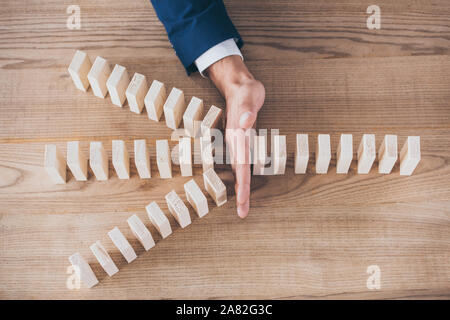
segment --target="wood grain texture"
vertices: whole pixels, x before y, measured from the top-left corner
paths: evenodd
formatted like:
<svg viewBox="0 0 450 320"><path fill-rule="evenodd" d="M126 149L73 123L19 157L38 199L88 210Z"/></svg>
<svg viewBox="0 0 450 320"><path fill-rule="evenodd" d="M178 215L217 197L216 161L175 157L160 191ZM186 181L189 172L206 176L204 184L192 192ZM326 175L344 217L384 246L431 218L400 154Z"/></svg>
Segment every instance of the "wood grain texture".
<svg viewBox="0 0 450 320"><path fill-rule="evenodd" d="M68 1L28 1L25 8L21 2L7 0L0 10L0 250L0 299L165 298L359 298L450 298L450 2L417 0L378 1L382 14L382 30L367 30L366 25L366 5L357 0L337 1L318 0L314 1L226 1L229 13L247 45L242 50L250 69L266 86L266 101L258 120L258 128L278 128L287 138L288 161L285 175L253 177L250 216L244 220L237 218L231 170L223 165L217 170L228 187L228 202L218 209L208 196L211 212L200 220L190 207L192 225L182 230L168 212L163 196L174 189L187 204L182 185L191 177L181 177L178 166L174 166L174 179L159 179L155 156L155 140L169 138L171 131L161 122L150 121L144 111L141 115L113 106L108 96L103 100L75 88L66 70L76 49L85 50L93 61L97 55L124 66L132 73L138 72L165 83L168 91L174 86L183 90L187 101L194 95L204 100L205 108L213 104L223 108L225 103L210 82L197 74L187 78L168 41L165 32L148 1L80 0L82 30L67 30L66 25ZM67 185L55 185L48 178L42 165L45 143L55 143L63 152L69 140L80 140L83 151L87 154L89 141L103 141L111 162L111 143L113 139L124 139L131 154L133 139L147 139L150 148L152 179L140 180L131 160L131 180L119 180L110 165L110 181L96 181L90 170L88 182L77 182L68 170ZM363 133L375 133L377 150L385 134L397 134L400 147L408 135L421 135L422 160L412 177L400 177L398 162L390 175L378 175L375 165L369 175L357 175L354 160L348 175L335 175L335 154L340 133L353 133L355 151ZM309 133L310 150L315 150L317 133L331 134L332 159L328 175L315 175L312 153L306 175L294 175L295 133ZM70 290L66 288L68 257L78 250L90 264L101 283L93 289ZM163 241L148 219L144 206L155 200L168 215L174 233ZM149 252L145 251L127 226L126 219L136 213L145 223L157 243ZM119 227L139 255L129 266L106 234L115 226ZM101 241L121 271L109 279L88 248L96 240ZM381 270L381 290L367 290L368 265L378 265ZM202 187L201 165L194 166L194 179Z"/></svg>

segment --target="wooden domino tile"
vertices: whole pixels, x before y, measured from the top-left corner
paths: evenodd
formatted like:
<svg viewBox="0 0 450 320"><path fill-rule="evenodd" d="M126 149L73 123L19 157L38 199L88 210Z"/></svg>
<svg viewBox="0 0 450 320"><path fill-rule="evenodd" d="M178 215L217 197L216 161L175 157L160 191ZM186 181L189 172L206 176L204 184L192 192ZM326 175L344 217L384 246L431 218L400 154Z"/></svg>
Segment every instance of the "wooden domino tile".
<svg viewBox="0 0 450 320"><path fill-rule="evenodd" d="M112 163L114 167L119 179L130 179L130 165L129 156L124 140L112 140Z"/></svg>
<svg viewBox="0 0 450 320"><path fill-rule="evenodd" d="M274 174L276 175L285 173L286 162L287 158L286 143L286 136L284 135L278 135L274 136L274 150L273 158Z"/></svg>
<svg viewBox="0 0 450 320"><path fill-rule="evenodd" d="M352 134L341 134L336 154L337 163L336 164L336 174L348 174L349 169L353 158L353 143Z"/></svg>
<svg viewBox="0 0 450 320"><path fill-rule="evenodd" d="M102 142L90 142L90 154L89 163L92 170L97 180L101 181L108 180L109 172L109 165L108 156L103 146Z"/></svg>
<svg viewBox="0 0 450 320"><path fill-rule="evenodd" d="M306 172L309 159L309 149L308 134L296 134L296 142L295 165L295 174L305 174Z"/></svg>
<svg viewBox="0 0 450 320"><path fill-rule="evenodd" d="M179 160L181 175L184 176L192 176L192 153L191 138L187 137L184 137L179 139Z"/></svg>
<svg viewBox="0 0 450 320"><path fill-rule="evenodd" d="M397 135L385 135L385 136L381 145L378 152L378 172L381 174L390 174L398 158L398 152Z"/></svg>
<svg viewBox="0 0 450 320"><path fill-rule="evenodd" d="M158 80L154 80L151 85L149 90L146 95L144 99L144 103L149 119L156 121L159 121L163 112L163 107L167 97L166 94L166 89L164 84Z"/></svg>
<svg viewBox="0 0 450 320"><path fill-rule="evenodd" d="M64 157L56 146L52 144L50 145L45 145L44 164L45 169L50 177L54 183L59 184L66 184L66 163Z"/></svg>
<svg viewBox="0 0 450 320"><path fill-rule="evenodd" d="M222 113L222 109L219 108L213 105L212 105L201 123L201 132L203 136L207 135L211 135L210 130L211 129L219 127Z"/></svg>
<svg viewBox="0 0 450 320"><path fill-rule="evenodd" d="M142 179L146 179L151 178L151 168L149 152L147 147L146 140L144 139L140 139L138 140L134 140L134 148L135 164L140 178Z"/></svg>
<svg viewBox="0 0 450 320"><path fill-rule="evenodd" d="M67 143L67 164L76 180L79 181L87 181L88 175L87 168L88 170L88 162L87 158L80 148L80 141L71 141Z"/></svg>
<svg viewBox="0 0 450 320"><path fill-rule="evenodd" d="M138 216L134 214L126 220L132 232L142 245L147 252L150 249L155 246L155 243L153 238L150 232L145 226L144 224Z"/></svg>
<svg viewBox="0 0 450 320"><path fill-rule="evenodd" d="M265 166L267 159L267 136L263 135L261 136L254 136L253 155L253 175L264 175L265 173Z"/></svg>
<svg viewBox="0 0 450 320"><path fill-rule="evenodd" d="M107 88L111 98L111 102L118 107L122 107L124 102L126 98L126 90L128 86L130 81L128 73L125 67L116 64L113 70L106 83Z"/></svg>
<svg viewBox="0 0 450 320"><path fill-rule="evenodd" d="M206 215L209 211L207 199L195 181L192 179L184 184L184 188L187 200L191 205L200 218Z"/></svg>
<svg viewBox="0 0 450 320"><path fill-rule="evenodd" d="M135 73L133 77L126 90L126 95L130 110L135 113L140 114L144 106L144 99L146 94L149 89L146 78L143 74Z"/></svg>
<svg viewBox="0 0 450 320"><path fill-rule="evenodd" d="M156 202L153 202L146 206L146 210L149 218L151 222L158 231L162 237L163 239L170 235L172 231L169 221L166 216L160 208Z"/></svg>
<svg viewBox="0 0 450 320"><path fill-rule="evenodd" d="M183 123L186 134L191 137L196 137L200 135L200 131L202 120L204 106L203 105L203 100L198 98L194 96L191 100L187 107L185 112L183 115Z"/></svg>
<svg viewBox="0 0 450 320"><path fill-rule="evenodd" d="M331 156L330 135L326 134L319 134L317 139L316 152L315 156L316 158L316 173L319 174L326 174L328 170L329 165L331 158Z"/></svg>
<svg viewBox="0 0 450 320"><path fill-rule="evenodd" d="M102 267L105 271L110 277L117 273L119 270L115 264L105 248L103 246L100 241L96 241L95 243L90 246L90 248L92 252Z"/></svg>
<svg viewBox="0 0 450 320"><path fill-rule="evenodd" d="M77 50L68 68L69 73L76 87L80 90L86 92L89 86L89 81L87 76L92 66L92 64L87 54L83 51Z"/></svg>
<svg viewBox="0 0 450 320"><path fill-rule="evenodd" d="M225 185L213 169L210 169L203 173L204 185L205 188L215 202L217 206L221 206L227 202L227 198L226 187Z"/></svg>
<svg viewBox="0 0 450 320"><path fill-rule="evenodd" d="M107 89L106 82L110 75L111 71L109 64L107 60L103 58L98 56L94 62L88 74L88 79L93 91L94 95L101 98L105 98L108 90Z"/></svg>
<svg viewBox="0 0 450 320"><path fill-rule="evenodd" d="M375 144L375 134L363 134L358 150L357 154L358 164L357 170L358 174L368 174L376 157Z"/></svg>
<svg viewBox="0 0 450 320"><path fill-rule="evenodd" d="M400 152L400 175L411 175L414 171L421 159L420 142L420 136L408 136Z"/></svg>
<svg viewBox="0 0 450 320"><path fill-rule="evenodd" d="M163 107L166 123L168 127L174 130L178 128L181 121L186 108L184 95L183 91L173 87Z"/></svg>
<svg viewBox="0 0 450 320"><path fill-rule="evenodd" d="M73 267L78 277L88 288L92 288L94 286L99 282L97 278L89 265L83 257L79 253L75 253L69 257L69 261Z"/></svg>
<svg viewBox="0 0 450 320"><path fill-rule="evenodd" d="M186 206L179 196L178 196L174 190L170 191L165 197L168 208L173 217L175 218L182 228L184 228L190 224L191 220L188 208Z"/></svg>
<svg viewBox="0 0 450 320"><path fill-rule="evenodd" d="M202 163L203 171L204 172L210 169L214 169L214 160L212 152L212 149L211 136L204 136L200 137L200 151Z"/></svg>
<svg viewBox="0 0 450 320"><path fill-rule="evenodd" d="M124 256L128 263L130 263L135 259L138 257L128 241L122 233L116 226L115 228L109 231L108 234L110 238L114 244L119 250L123 256Z"/></svg>
<svg viewBox="0 0 450 320"><path fill-rule="evenodd" d="M172 178L172 164L169 147L168 140L157 140L156 143L156 155L157 165L160 175L160 177L164 179L171 178Z"/></svg>

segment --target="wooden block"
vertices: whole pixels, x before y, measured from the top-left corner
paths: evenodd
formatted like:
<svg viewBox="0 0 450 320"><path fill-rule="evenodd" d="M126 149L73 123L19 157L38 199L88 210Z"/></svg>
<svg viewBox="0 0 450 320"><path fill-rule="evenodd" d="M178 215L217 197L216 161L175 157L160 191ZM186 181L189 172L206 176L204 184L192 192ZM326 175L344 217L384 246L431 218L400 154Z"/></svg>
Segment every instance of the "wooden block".
<svg viewBox="0 0 450 320"><path fill-rule="evenodd" d="M308 134L297 134L296 137L296 142L295 165L295 174L305 174L306 172L309 159L309 149Z"/></svg>
<svg viewBox="0 0 450 320"><path fill-rule="evenodd" d="M137 256L134 250L128 241L122 233L117 227L116 227L108 232L108 234L114 244L119 250L123 256L124 256L128 263L132 262L133 260L137 258Z"/></svg>
<svg viewBox="0 0 450 320"><path fill-rule="evenodd" d="M204 172L210 169L214 169L214 160L212 152L212 147L211 136L204 136L200 137L200 148L201 156L203 171Z"/></svg>
<svg viewBox="0 0 450 320"><path fill-rule="evenodd" d="M201 132L203 136L207 135L211 135L210 133L210 129L216 128L220 124L219 122L221 119L222 111L223 110L219 108L213 105L212 105L201 123Z"/></svg>
<svg viewBox="0 0 450 320"><path fill-rule="evenodd" d="M316 173L319 174L326 174L328 170L329 165L331 158L331 156L330 135L326 134L319 134L318 136L316 150Z"/></svg>
<svg viewBox="0 0 450 320"><path fill-rule="evenodd" d="M217 206L221 206L227 202L227 198L226 187L225 185L213 169L210 169L203 173L204 185L205 188L215 202Z"/></svg>
<svg viewBox="0 0 450 320"><path fill-rule="evenodd" d="M375 144L375 134L363 134L362 139L359 146L357 154L358 162L358 174L368 174L376 157Z"/></svg>
<svg viewBox="0 0 450 320"><path fill-rule="evenodd" d="M57 149L56 145L50 144L52 145L45 145L44 166L48 174L55 184L66 184L66 163L64 158L60 151Z"/></svg>
<svg viewBox="0 0 450 320"><path fill-rule="evenodd" d="M200 218L201 218L209 212L208 204L207 199L195 181L192 179L184 184L184 188L187 200L191 205L194 209Z"/></svg>
<svg viewBox="0 0 450 320"><path fill-rule="evenodd" d="M116 64L113 70L106 83L107 88L111 98L111 102L117 106L122 107L124 102L126 98L126 90L128 86L130 81L128 73L125 67Z"/></svg>
<svg viewBox="0 0 450 320"><path fill-rule="evenodd" d="M166 238L168 236L172 233L172 230L169 221L166 216L160 208L156 202L153 202L146 206L146 210L148 214L148 216L151 222L158 231L161 234L162 238Z"/></svg>
<svg viewBox="0 0 450 320"><path fill-rule="evenodd" d="M69 261L73 267L78 277L88 288L92 288L94 286L99 282L97 278L89 265L79 253L75 253L69 257Z"/></svg>
<svg viewBox="0 0 450 320"><path fill-rule="evenodd" d="M166 125L173 130L177 129L180 123L186 108L184 96L184 92L174 87L171 91L165 103L163 108L166 122Z"/></svg>
<svg viewBox="0 0 450 320"><path fill-rule="evenodd" d="M192 153L191 138L187 137L183 137L185 138L180 138L179 143L179 159L181 175L184 176L192 176Z"/></svg>
<svg viewBox="0 0 450 320"><path fill-rule="evenodd" d="M408 137L403 146L400 153L400 175L411 175L414 171L421 159L420 142L420 136L408 136Z"/></svg>
<svg viewBox="0 0 450 320"><path fill-rule="evenodd" d="M173 217L175 218L182 228L184 228L190 224L191 220L188 209L184 203L174 190L170 191L165 197L168 208Z"/></svg>
<svg viewBox="0 0 450 320"><path fill-rule="evenodd" d="M159 121L163 112L163 107L166 100L166 92L165 85L161 82L157 80L154 80L151 85L149 90L146 95L144 99L144 103L146 108L149 119L156 121Z"/></svg>
<svg viewBox="0 0 450 320"><path fill-rule="evenodd" d="M144 99L146 94L149 89L146 78L143 74L135 73L133 77L126 90L126 95L129 106L131 111L140 114L144 106Z"/></svg>
<svg viewBox="0 0 450 320"><path fill-rule="evenodd" d="M87 76L92 66L92 64L87 54L83 51L77 50L72 60L68 69L70 75L76 87L80 90L86 92L89 86L89 82Z"/></svg>
<svg viewBox="0 0 450 320"><path fill-rule="evenodd" d="M274 173L275 175L280 174L284 174L285 172L286 162L287 158L286 143L286 136L284 135L278 135L274 136L274 152L273 157Z"/></svg>
<svg viewBox="0 0 450 320"><path fill-rule="evenodd" d="M347 174L349 170L353 157L353 140L351 134L341 134L339 143L336 154L337 163L336 166L336 174Z"/></svg>
<svg viewBox="0 0 450 320"><path fill-rule="evenodd" d="M267 159L267 136L261 135L263 136L254 136L253 155L253 175L264 175L265 173L265 166Z"/></svg>
<svg viewBox="0 0 450 320"><path fill-rule="evenodd" d="M112 163L115 169L119 179L130 179L130 169L129 156L124 140L112 140Z"/></svg>
<svg viewBox="0 0 450 320"><path fill-rule="evenodd" d="M146 141L145 139L141 139L139 140L134 140L134 145L135 163L138 173L141 179L146 179L151 178L151 168L149 152L147 146Z"/></svg>
<svg viewBox="0 0 450 320"><path fill-rule="evenodd" d="M160 177L164 179L171 178L172 178L172 164L169 147L168 140L156 140L156 155L157 165L160 175Z"/></svg>
<svg viewBox="0 0 450 320"><path fill-rule="evenodd" d="M115 264L105 248L103 246L100 241L96 241L95 243L90 246L90 248L92 252L102 267L109 276L112 276L118 272L119 270Z"/></svg>
<svg viewBox="0 0 450 320"><path fill-rule="evenodd" d="M90 142L90 156L89 163L92 170L98 181L108 180L109 173L108 175L109 167L108 156L103 146L102 142Z"/></svg>
<svg viewBox="0 0 450 320"><path fill-rule="evenodd" d="M389 174L392 170L396 162L398 157L398 153L397 136L395 135L385 135L385 136L381 145L378 152L378 172L381 174Z"/></svg>
<svg viewBox="0 0 450 320"><path fill-rule="evenodd" d="M140 242L146 251L147 251L156 245L153 238L151 234L144 224L138 216L134 214L126 220L130 228L135 236Z"/></svg>
<svg viewBox="0 0 450 320"><path fill-rule="evenodd" d="M183 115L183 122L185 131L187 135L191 137L195 137L199 136L203 113L204 106L203 105L203 100L198 98L194 96L191 100L186 109Z"/></svg>
<svg viewBox="0 0 450 320"><path fill-rule="evenodd" d="M93 91L94 95L101 98L105 98L107 92L107 88L106 84L107 80L110 75L111 71L109 64L106 59L98 56L94 62L88 74L88 79Z"/></svg>
<svg viewBox="0 0 450 320"><path fill-rule="evenodd" d="M87 181L88 174L87 172L88 166L88 162L87 158L81 149L79 141L71 141L67 143L67 164L76 180L79 181Z"/></svg>

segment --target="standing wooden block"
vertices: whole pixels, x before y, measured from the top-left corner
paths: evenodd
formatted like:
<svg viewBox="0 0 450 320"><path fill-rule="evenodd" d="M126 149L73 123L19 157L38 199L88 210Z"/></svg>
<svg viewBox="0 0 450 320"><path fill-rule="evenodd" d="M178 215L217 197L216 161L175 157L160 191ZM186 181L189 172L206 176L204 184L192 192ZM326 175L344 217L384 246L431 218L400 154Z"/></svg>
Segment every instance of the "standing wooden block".
<svg viewBox="0 0 450 320"><path fill-rule="evenodd" d="M126 220L130 228L135 236L140 242L146 251L147 251L156 245L153 238L151 234L144 224L138 216L134 214Z"/></svg>
<svg viewBox="0 0 450 320"><path fill-rule="evenodd" d="M165 85L161 82L157 80L154 80L151 85L149 90L146 95L144 99L144 103L146 108L149 119L156 121L159 121L163 112L163 107L166 100L166 92Z"/></svg>
<svg viewBox="0 0 450 320"><path fill-rule="evenodd" d="M212 105L201 123L201 132L203 136L207 135L211 135L209 130L218 127L219 123L222 113L222 109L219 108L213 105Z"/></svg>
<svg viewBox="0 0 450 320"><path fill-rule="evenodd" d="M408 137L403 146L400 153L400 175L411 175L417 166L421 159L420 142L420 136L408 136Z"/></svg>
<svg viewBox="0 0 450 320"><path fill-rule="evenodd" d="M128 73L125 67L116 64L113 70L106 83L111 99L112 103L117 106L122 107L124 102L126 98L126 90L130 81Z"/></svg>
<svg viewBox="0 0 450 320"><path fill-rule="evenodd" d="M179 159L181 174L183 176L192 176L192 153L191 138L187 137L184 137L179 139Z"/></svg>
<svg viewBox="0 0 450 320"><path fill-rule="evenodd" d="M130 109L133 112L140 114L144 106L144 99L146 94L149 89L146 78L143 74L135 73L133 77L126 90L126 95Z"/></svg>
<svg viewBox="0 0 450 320"><path fill-rule="evenodd" d="M198 98L194 96L189 103L183 116L183 122L185 131L188 136L192 137L196 137L199 135L201 126L204 106L203 105L203 100Z"/></svg>
<svg viewBox="0 0 450 320"><path fill-rule="evenodd" d="M146 206L146 210L148 214L148 216L151 222L158 231L161 234L162 238L166 238L168 236L172 233L172 230L169 221L156 202L153 202Z"/></svg>
<svg viewBox="0 0 450 320"><path fill-rule="evenodd" d="M180 90L174 87L171 91L165 103L163 108L166 122L166 125L173 130L177 129L180 123L186 108L184 95L183 91Z"/></svg>
<svg viewBox="0 0 450 320"><path fill-rule="evenodd" d="M336 174L347 174L351 164L353 157L353 140L351 134L341 134L339 143L336 154L337 163L336 166Z"/></svg>
<svg viewBox="0 0 450 320"><path fill-rule="evenodd" d="M139 140L134 140L134 146L135 164L139 175L141 179L146 179L151 178L151 169L149 153L145 139L141 139Z"/></svg>
<svg viewBox="0 0 450 320"><path fill-rule="evenodd" d="M385 136L381 145L378 152L378 170L380 174L389 174L392 170L397 160L398 156L397 135L385 135Z"/></svg>
<svg viewBox="0 0 450 320"><path fill-rule="evenodd" d="M103 146L102 142L90 142L90 156L89 163L92 170L98 181L108 180L109 173L108 175L109 167L108 156Z"/></svg>
<svg viewBox="0 0 450 320"><path fill-rule="evenodd" d="M75 253L69 257L69 261L73 267L79 279L89 288L91 288L97 284L98 284L98 280L94 273L89 265L79 253Z"/></svg>
<svg viewBox="0 0 450 320"><path fill-rule="evenodd" d="M329 165L331 158L331 156L330 135L326 134L319 134L318 136L316 150L316 173L319 174L326 174L328 170Z"/></svg>
<svg viewBox="0 0 450 320"><path fill-rule="evenodd" d="M184 188L187 200L191 205L194 209L200 218L201 218L209 212L208 204L207 199L195 181L192 179L184 184Z"/></svg>
<svg viewBox="0 0 450 320"><path fill-rule="evenodd" d="M191 220L188 209L184 203L174 190L170 191L165 197L168 208L173 217L175 218L182 228L184 228L190 224Z"/></svg>
<svg viewBox="0 0 450 320"><path fill-rule="evenodd" d="M309 151L308 134L297 134L296 137L296 142L295 165L295 174L305 174L306 172L309 159Z"/></svg>
<svg viewBox="0 0 450 320"><path fill-rule="evenodd" d="M87 54L83 51L77 50L72 60L68 69L70 75L76 87L80 90L86 92L89 86L89 82L87 76L92 66L92 64Z"/></svg>
<svg viewBox="0 0 450 320"><path fill-rule="evenodd" d="M100 241L96 241L95 243L90 246L90 248L92 252L102 267L109 276L112 276L118 272L119 270L115 264L105 248L103 246Z"/></svg>
<svg viewBox="0 0 450 320"><path fill-rule="evenodd" d="M71 141L67 143L67 164L76 180L79 181L87 181L87 177L88 177L87 173L88 163L87 157L85 155L81 150L79 141Z"/></svg>
<svg viewBox="0 0 450 320"><path fill-rule="evenodd" d="M130 244L120 230L116 227L115 228L109 231L108 234L110 238L114 244L119 250L123 256L124 256L128 263L131 263L135 258L136 260L137 256L134 250L131 246Z"/></svg>
<svg viewBox="0 0 450 320"><path fill-rule="evenodd" d="M280 174L284 174L285 172L286 162L287 158L286 145L286 137L285 135L279 136L281 135L278 135L274 136L274 153L273 157L274 173L275 175Z"/></svg>
<svg viewBox="0 0 450 320"><path fill-rule="evenodd" d="M214 160L212 152L212 147L211 136L204 136L200 137L200 148L201 156L203 171L204 172L210 169L214 169Z"/></svg>
<svg viewBox="0 0 450 320"><path fill-rule="evenodd" d="M215 202L217 206L221 206L227 202L227 198L226 187L225 185L213 169L210 169L203 173L204 184L205 188Z"/></svg>
<svg viewBox="0 0 450 320"><path fill-rule="evenodd" d="M265 173L265 166L267 159L267 136L263 135L261 136L254 136L253 155L253 175L264 175Z"/></svg>
<svg viewBox="0 0 450 320"><path fill-rule="evenodd" d="M66 164L65 160L63 156L56 146L57 145L45 145L44 166L48 174L55 184L66 184Z"/></svg>
<svg viewBox="0 0 450 320"><path fill-rule="evenodd" d="M359 146L357 154L358 162L358 174L368 174L376 157L375 144L375 134L363 134L363 136Z"/></svg>
<svg viewBox="0 0 450 320"><path fill-rule="evenodd" d="M124 140L112 140L112 163L115 169L119 179L130 179L130 169L129 156Z"/></svg>
<svg viewBox="0 0 450 320"><path fill-rule="evenodd" d="M107 80L110 75L111 71L109 64L106 59L98 56L94 62L88 74L88 79L93 91L94 95L101 98L105 98L107 92L107 88L106 84Z"/></svg>
<svg viewBox="0 0 450 320"><path fill-rule="evenodd" d="M172 178L172 164L171 160L169 147L168 140L157 140L156 143L156 153L157 165L160 175L160 177L164 179L171 178Z"/></svg>

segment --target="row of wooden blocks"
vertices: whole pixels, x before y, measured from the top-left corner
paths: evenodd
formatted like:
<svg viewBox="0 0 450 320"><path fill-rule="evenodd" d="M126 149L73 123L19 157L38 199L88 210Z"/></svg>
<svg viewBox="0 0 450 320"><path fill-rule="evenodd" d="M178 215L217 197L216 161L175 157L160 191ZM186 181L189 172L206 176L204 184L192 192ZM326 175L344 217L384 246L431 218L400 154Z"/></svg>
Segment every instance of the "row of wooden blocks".
<svg viewBox="0 0 450 320"><path fill-rule="evenodd" d="M185 132L188 136L195 137L201 133L205 134L209 129L217 127L220 123L222 112L220 108L212 105L203 119L204 108L202 99L193 96L189 103L186 107L185 99L183 91L174 87L167 97L165 84L155 79L149 87L145 75L137 73L130 79L126 68L116 64L112 72L108 60L98 56L92 64L86 52L77 50L68 69L75 85L79 89L86 92L90 85L95 96L103 98L109 93L113 104L122 107L127 99L131 111L140 114L145 106L149 119L159 121L164 111L166 126L172 129L177 129L183 119Z"/></svg>
<svg viewBox="0 0 450 320"><path fill-rule="evenodd" d="M203 173L204 187L213 199L217 206L221 206L227 202L226 186L212 168ZM209 211L207 198L195 181L192 179L184 184L186 199L200 218L206 215ZM170 213L183 229L191 223L190 211L183 201L173 189L165 197L166 202ZM169 236L172 232L168 218L155 201L146 206L146 210L150 221L160 234L163 239ZM69 259L81 281L90 288L97 284L98 280L91 268L84 258L78 252L69 257ZM155 246L155 242L149 230L137 215L132 215L127 221L132 232L142 245L146 252ZM130 263L137 258L135 251L118 227L116 227L107 233L109 237L128 263ZM102 267L110 277L120 271L100 241L97 241L90 246L92 252Z"/></svg>

